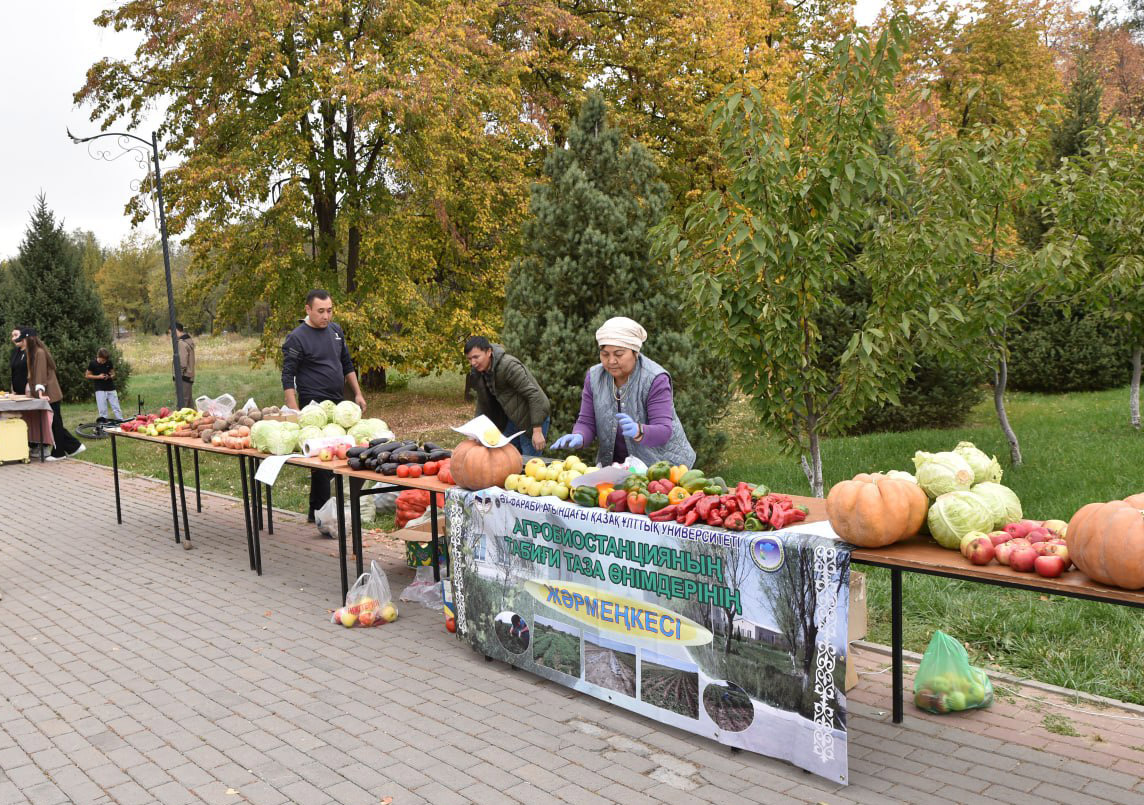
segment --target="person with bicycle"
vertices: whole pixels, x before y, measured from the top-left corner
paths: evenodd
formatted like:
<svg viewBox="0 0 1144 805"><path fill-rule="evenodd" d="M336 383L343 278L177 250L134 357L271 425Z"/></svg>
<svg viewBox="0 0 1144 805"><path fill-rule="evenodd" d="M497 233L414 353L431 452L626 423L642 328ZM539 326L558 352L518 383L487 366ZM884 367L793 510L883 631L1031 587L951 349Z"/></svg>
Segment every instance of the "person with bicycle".
<svg viewBox="0 0 1144 805"><path fill-rule="evenodd" d="M97 351L96 357L89 365L85 373L86 378L93 381L98 412L97 424L109 421L108 413L110 408L115 420L124 420L115 388L115 370L110 358L110 353L108 349L102 348Z"/></svg>

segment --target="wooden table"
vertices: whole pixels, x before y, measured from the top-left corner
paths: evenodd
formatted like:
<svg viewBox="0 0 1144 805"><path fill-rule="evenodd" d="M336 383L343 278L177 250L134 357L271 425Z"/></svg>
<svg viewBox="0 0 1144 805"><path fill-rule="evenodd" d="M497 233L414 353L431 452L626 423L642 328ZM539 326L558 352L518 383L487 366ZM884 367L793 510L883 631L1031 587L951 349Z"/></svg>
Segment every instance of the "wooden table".
<svg viewBox="0 0 1144 805"><path fill-rule="evenodd" d="M257 464L267 455L251 450L235 450L212 445L202 441L200 437L153 436L112 428L105 431L111 439L117 522L123 524L118 462L117 437L164 445L167 453L168 477L175 542L180 543L185 536L186 546L191 544L180 448L191 449L194 460L197 511L201 512L201 488L198 455L200 451L237 457L240 471L250 569L262 574L260 531L265 521L269 532L273 534L272 503L271 491L267 489L267 514L264 522L261 507L261 492L254 480ZM179 519L180 501L182 518L182 536L180 532ZM176 484L178 488L178 502L176 496Z"/></svg>
<svg viewBox="0 0 1144 805"><path fill-rule="evenodd" d="M1144 591L1129 591L1096 583L1074 569L1057 578L1045 578L1032 573L1021 573L999 564L980 566L972 565L958 552L942 548L930 539L921 536L890 546L876 549L854 548L851 554L851 562L890 569L891 575L892 654L893 692L893 722L900 723L903 719L904 685L903 680L902 575L903 571L1065 596L1086 600L1135 607L1144 607Z"/></svg>

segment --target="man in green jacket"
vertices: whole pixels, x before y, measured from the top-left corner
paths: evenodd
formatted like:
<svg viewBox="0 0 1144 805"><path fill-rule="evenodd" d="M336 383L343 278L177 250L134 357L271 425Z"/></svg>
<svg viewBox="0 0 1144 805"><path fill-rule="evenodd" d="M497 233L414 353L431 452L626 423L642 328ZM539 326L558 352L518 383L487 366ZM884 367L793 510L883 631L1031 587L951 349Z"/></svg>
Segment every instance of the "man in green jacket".
<svg viewBox="0 0 1144 805"><path fill-rule="evenodd" d="M526 431L513 442L524 456L538 456L546 445L546 436L550 422L550 402L533 376L520 360L506 353L503 346L490 343L486 337L474 336L465 342L465 355L471 367L471 377L477 393L476 413L485 415L506 435L522 430Z"/></svg>

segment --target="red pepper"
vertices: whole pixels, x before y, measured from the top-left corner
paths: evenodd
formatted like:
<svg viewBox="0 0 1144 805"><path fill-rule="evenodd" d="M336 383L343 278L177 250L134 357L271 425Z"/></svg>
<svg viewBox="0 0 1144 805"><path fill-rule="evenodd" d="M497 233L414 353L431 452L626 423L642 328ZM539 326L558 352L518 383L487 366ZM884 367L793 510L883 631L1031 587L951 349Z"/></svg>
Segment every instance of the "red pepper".
<svg viewBox="0 0 1144 805"><path fill-rule="evenodd" d="M722 525L729 530L740 531L744 530L745 522L743 514L739 512L734 512L726 517Z"/></svg>
<svg viewBox="0 0 1144 805"><path fill-rule="evenodd" d="M609 493L606 501L608 510L622 512L627 511L627 505L628 493L621 489L616 489Z"/></svg>
<svg viewBox="0 0 1144 805"><path fill-rule="evenodd" d="M700 492L695 492L679 504L678 505L678 511L684 514L690 513L704 497L704 493Z"/></svg>
<svg viewBox="0 0 1144 805"><path fill-rule="evenodd" d="M752 509L752 500L750 490L744 482L741 481L735 492L735 496L738 503L740 511L744 513L749 513Z"/></svg>
<svg viewBox="0 0 1144 805"><path fill-rule="evenodd" d="M694 507L701 519L707 521L711 511L718 500L718 496L714 495L703 495Z"/></svg>
<svg viewBox="0 0 1144 805"><path fill-rule="evenodd" d="M722 526L724 521L722 517L718 516L714 516L707 519L707 524L711 526Z"/></svg>
<svg viewBox="0 0 1144 805"><path fill-rule="evenodd" d="M683 525L687 526L691 526L697 521L699 517L698 512L693 509L686 513L683 521Z"/></svg>
<svg viewBox="0 0 1144 805"><path fill-rule="evenodd" d="M662 508L648 515L651 520L658 522L663 522L673 520L676 515L676 504L672 504Z"/></svg>

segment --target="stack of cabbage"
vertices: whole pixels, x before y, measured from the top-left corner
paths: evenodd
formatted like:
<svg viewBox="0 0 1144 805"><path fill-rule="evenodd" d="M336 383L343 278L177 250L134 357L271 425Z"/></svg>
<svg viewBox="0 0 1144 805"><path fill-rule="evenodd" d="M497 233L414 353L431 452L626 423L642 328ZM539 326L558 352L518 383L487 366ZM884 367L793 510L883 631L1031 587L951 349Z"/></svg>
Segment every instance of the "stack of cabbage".
<svg viewBox="0 0 1144 805"><path fill-rule="evenodd" d="M357 444L379 438L393 439L393 435L384 421L379 419L362 419L360 406L350 400L337 403L327 400L308 404L299 414L298 423L261 420L251 430L252 447L261 451L277 455L283 455L296 451L304 441L325 436L351 436Z"/></svg>
<svg viewBox="0 0 1144 805"><path fill-rule="evenodd" d="M1002 470L995 456L989 457L970 442L960 442L953 451L937 453L917 452L914 457L917 482L932 500L927 518L929 531L943 547L956 550L963 535L972 531L988 532L1021 519L1023 515L1020 501L1014 492L1001 484Z"/></svg>

